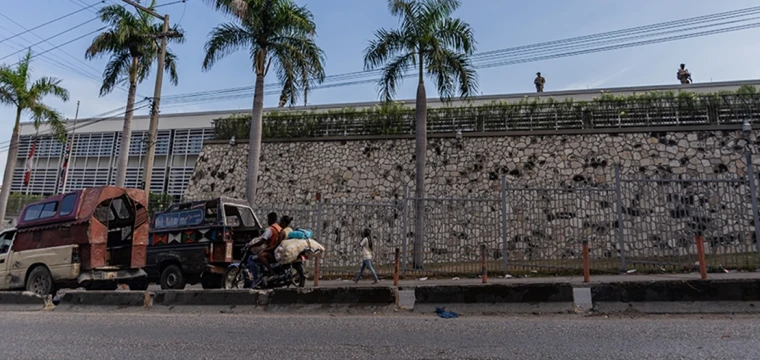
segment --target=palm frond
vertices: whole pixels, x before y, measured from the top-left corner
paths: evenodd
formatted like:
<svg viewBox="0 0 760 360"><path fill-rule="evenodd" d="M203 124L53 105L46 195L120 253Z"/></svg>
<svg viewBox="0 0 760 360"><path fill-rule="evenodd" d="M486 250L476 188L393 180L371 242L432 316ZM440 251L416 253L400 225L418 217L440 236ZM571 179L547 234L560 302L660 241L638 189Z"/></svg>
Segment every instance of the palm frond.
<svg viewBox="0 0 760 360"><path fill-rule="evenodd" d="M62 80L52 77L42 77L32 83L28 91L30 98L38 99L38 100L45 96L52 95L60 99L65 102L69 100L69 91L60 86Z"/></svg>
<svg viewBox="0 0 760 360"><path fill-rule="evenodd" d="M175 54L171 52L167 49L165 57L164 70L168 73L170 81L172 85L178 85L177 61L177 58Z"/></svg>
<svg viewBox="0 0 760 360"><path fill-rule="evenodd" d="M435 78L438 91L442 100L447 101L454 97L458 92L461 98L465 98L477 93L478 86L477 81L477 73L472 65L468 55L460 53L444 48L439 48L427 57L426 62L427 73Z"/></svg>
<svg viewBox="0 0 760 360"><path fill-rule="evenodd" d="M28 109L31 113L31 118L35 128L39 128L40 125L44 123L51 127L55 136L59 141L64 142L66 141L68 131L65 125L63 115L57 111L43 104L38 103Z"/></svg>
<svg viewBox="0 0 760 360"><path fill-rule="evenodd" d="M397 30L391 30L379 29L375 35L375 40L370 41L369 46L365 49L364 62L364 66L365 70L372 70L381 66L393 57L401 55L402 52L414 52L414 45L411 38L405 34Z"/></svg>
<svg viewBox="0 0 760 360"><path fill-rule="evenodd" d="M247 46L251 46L253 41L253 36L248 30L234 23L225 23L214 28L209 35L209 39L205 46L205 55L202 66L205 71L211 68L215 63L231 53Z"/></svg>
<svg viewBox="0 0 760 360"><path fill-rule="evenodd" d="M132 57L128 50L123 50L118 53L114 53L107 64L103 73L103 82L100 91L100 97L110 93L118 85L122 85L128 82L130 69L132 65Z"/></svg>
<svg viewBox="0 0 760 360"><path fill-rule="evenodd" d="M468 55L473 54L476 49L476 43L473 31L469 24L459 19L454 19L448 18L441 22L436 30L434 38L443 47L449 48Z"/></svg>
<svg viewBox="0 0 760 360"><path fill-rule="evenodd" d="M406 54L398 56L386 64L383 70L383 74L378 83L380 91L380 96L382 100L388 102L392 100L396 93L397 86L404 76L409 67L417 65L417 54L413 53L406 53Z"/></svg>

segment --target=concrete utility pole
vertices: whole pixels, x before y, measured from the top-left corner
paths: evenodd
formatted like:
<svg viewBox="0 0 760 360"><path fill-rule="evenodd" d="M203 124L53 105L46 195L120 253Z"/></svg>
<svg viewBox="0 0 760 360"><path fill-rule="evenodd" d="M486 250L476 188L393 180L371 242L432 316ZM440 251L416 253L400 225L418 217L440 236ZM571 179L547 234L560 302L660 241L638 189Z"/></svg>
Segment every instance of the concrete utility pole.
<svg viewBox="0 0 760 360"><path fill-rule="evenodd" d="M167 44L167 38L182 36L175 32L169 32L169 15L167 14L162 16L151 9L144 7L133 1L129 0L121 0L126 3L159 19L163 20L163 32L153 37L160 38L161 42L154 95L152 102L151 113L146 152L146 159L144 167L143 180L144 190L149 194L155 154L155 146L157 133L160 100L163 76Z"/></svg>

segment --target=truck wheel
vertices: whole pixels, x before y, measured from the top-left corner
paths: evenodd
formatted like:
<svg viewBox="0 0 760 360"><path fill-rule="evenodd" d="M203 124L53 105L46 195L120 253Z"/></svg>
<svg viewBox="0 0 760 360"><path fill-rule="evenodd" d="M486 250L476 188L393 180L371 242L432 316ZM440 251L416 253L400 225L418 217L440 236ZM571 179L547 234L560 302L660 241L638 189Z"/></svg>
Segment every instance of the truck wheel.
<svg viewBox="0 0 760 360"><path fill-rule="evenodd" d="M36 293L38 295L43 296L54 293L54 288L53 281L51 275L49 271L46 267L42 266L37 266L32 270L27 279L26 284L26 290L32 292Z"/></svg>
<svg viewBox="0 0 760 360"><path fill-rule="evenodd" d="M185 288L186 282L183 274L181 269L176 265L170 265L165 268L161 275L160 283L162 290L181 290Z"/></svg>

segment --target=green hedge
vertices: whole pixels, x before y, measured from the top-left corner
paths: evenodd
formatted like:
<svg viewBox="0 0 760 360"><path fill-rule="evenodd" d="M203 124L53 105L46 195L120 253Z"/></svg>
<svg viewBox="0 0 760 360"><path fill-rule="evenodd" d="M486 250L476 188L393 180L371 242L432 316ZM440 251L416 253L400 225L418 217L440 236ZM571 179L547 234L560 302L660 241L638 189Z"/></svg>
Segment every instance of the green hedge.
<svg viewBox="0 0 760 360"><path fill-rule="evenodd" d="M738 122L744 119L756 117L760 94L755 86L743 86L736 91L727 91L716 93L670 92L651 92L622 96L603 92L591 101L576 101L571 98L560 100L552 98L525 98L515 102L497 102L476 106L428 108L428 132L441 133L458 131L497 131L624 127L629 126L658 126L684 124L712 124ZM394 135L414 133L415 109L396 103L388 103L365 109L348 108L323 112L311 111L274 111L263 115L263 138L298 138L355 135ZM237 115L214 120L216 139L228 139L234 136L238 139L248 139L250 126L250 115Z"/></svg>

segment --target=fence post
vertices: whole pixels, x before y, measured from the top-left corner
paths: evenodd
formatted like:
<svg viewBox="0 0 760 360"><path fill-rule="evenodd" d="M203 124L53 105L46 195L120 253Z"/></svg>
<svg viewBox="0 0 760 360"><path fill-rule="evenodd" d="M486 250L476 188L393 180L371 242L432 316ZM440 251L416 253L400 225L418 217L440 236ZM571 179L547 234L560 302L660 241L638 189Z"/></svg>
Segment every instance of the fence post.
<svg viewBox="0 0 760 360"><path fill-rule="evenodd" d="M402 201L403 211L402 239L402 255L403 253L401 276L404 277L406 276L406 269L408 261L408 251L407 247L408 237L408 231L407 227L408 223L408 199L409 191L408 184L404 184L404 192Z"/></svg>
<svg viewBox="0 0 760 360"><path fill-rule="evenodd" d="M318 287L319 283L319 274L320 262L321 254L317 254L315 258L314 267L314 274L313 285L314 287Z"/></svg>
<svg viewBox="0 0 760 360"><path fill-rule="evenodd" d="M582 252L583 260L583 269L584 283L588 283L590 280L590 275L589 252L589 248L588 241L587 239L582 241L583 247L583 254Z"/></svg>
<svg viewBox="0 0 760 360"><path fill-rule="evenodd" d="M619 248L621 259L621 267L623 272L627 271L625 252L625 245L624 226L622 204L621 177L621 173L620 164L615 164L615 179L616 191L617 213L618 230L619 244Z"/></svg>
<svg viewBox="0 0 760 360"><path fill-rule="evenodd" d="M481 244L481 276L482 282L483 284L487 283L487 271L486 250L486 246L485 244Z"/></svg>
<svg viewBox="0 0 760 360"><path fill-rule="evenodd" d="M504 271L505 275L509 274L508 273L508 259L507 226L507 181L506 176L503 175L501 181L501 190L502 222L502 229L501 233L502 241L502 252Z"/></svg>
<svg viewBox="0 0 760 360"><path fill-rule="evenodd" d="M749 183L751 195L751 202L753 214L753 219L756 243L757 248L758 252L758 256L760 256L760 215L758 212L758 204L756 183L756 179L757 175L754 171L752 161L752 156L751 152L746 152L746 162L747 178Z"/></svg>
<svg viewBox="0 0 760 360"><path fill-rule="evenodd" d="M699 233L696 237L696 242L698 255L698 259L701 279L703 280L707 280L706 262L705 257L703 236Z"/></svg>
<svg viewBox="0 0 760 360"><path fill-rule="evenodd" d="M318 200L317 209L317 218L316 239L318 239L318 241L324 241L321 239L322 223L322 207L323 201L321 195L320 195Z"/></svg>
<svg viewBox="0 0 760 360"><path fill-rule="evenodd" d="M399 276L399 260L400 250L399 248L395 248L394 259L394 276L393 278L394 286L398 286Z"/></svg>

